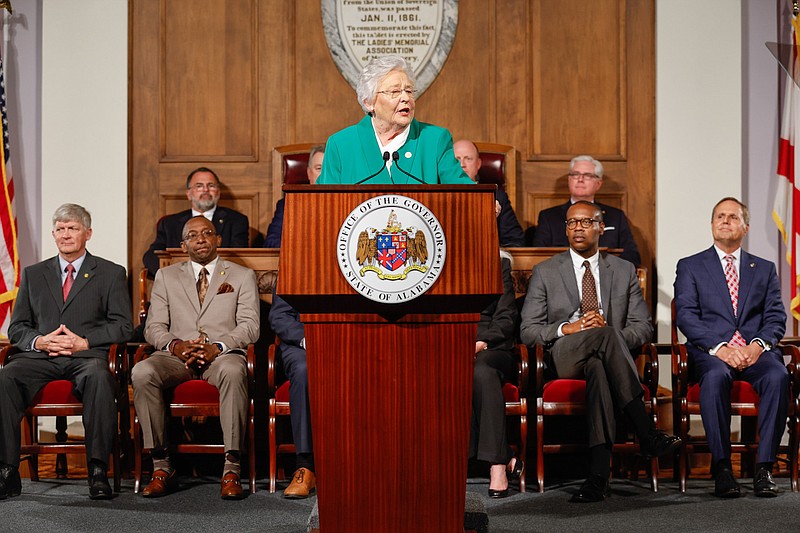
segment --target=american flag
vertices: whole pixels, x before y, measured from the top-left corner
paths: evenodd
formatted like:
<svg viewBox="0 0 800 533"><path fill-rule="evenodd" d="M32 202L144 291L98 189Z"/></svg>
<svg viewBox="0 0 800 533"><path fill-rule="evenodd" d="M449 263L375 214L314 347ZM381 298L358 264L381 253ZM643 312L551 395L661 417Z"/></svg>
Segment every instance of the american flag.
<svg viewBox="0 0 800 533"><path fill-rule="evenodd" d="M2 58L0 56L0 113L2 117L2 129L3 133L2 154L0 161L0 182L2 189L2 194L0 198L0 226L2 230L2 235L0 239L0 337L6 338L10 321L13 304L18 292L19 282L19 260L17 244L17 223L14 206L14 190L11 167L7 111Z"/></svg>

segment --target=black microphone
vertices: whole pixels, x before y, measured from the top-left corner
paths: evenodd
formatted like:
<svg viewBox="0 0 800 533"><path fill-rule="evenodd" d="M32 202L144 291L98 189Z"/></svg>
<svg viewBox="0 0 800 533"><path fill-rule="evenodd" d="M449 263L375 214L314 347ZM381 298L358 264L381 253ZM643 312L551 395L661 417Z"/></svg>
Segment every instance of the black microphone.
<svg viewBox="0 0 800 533"><path fill-rule="evenodd" d="M392 153L392 159L395 165L399 170L419 183L424 184L424 181L411 174L403 169L399 165L399 153L396 151Z"/></svg>
<svg viewBox="0 0 800 533"><path fill-rule="evenodd" d="M388 151L384 151L382 158L383 160L382 165L376 172L365 178L355 183L357 184L361 184L375 177L383 171L385 167L386 163L390 158L390 154Z"/></svg>

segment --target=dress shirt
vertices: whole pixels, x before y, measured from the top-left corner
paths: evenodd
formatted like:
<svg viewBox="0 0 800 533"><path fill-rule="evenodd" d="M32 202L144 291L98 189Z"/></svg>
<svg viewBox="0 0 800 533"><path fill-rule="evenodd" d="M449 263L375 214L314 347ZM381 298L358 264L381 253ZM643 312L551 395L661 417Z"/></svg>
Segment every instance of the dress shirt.
<svg viewBox="0 0 800 533"><path fill-rule="evenodd" d="M192 217L200 216L204 216L208 220L213 222L213 216L215 212L216 208L216 206L211 209L207 211L203 212L200 212L192 208ZM198 271L197 270L199 276L199 269Z"/></svg>
<svg viewBox="0 0 800 533"><path fill-rule="evenodd" d="M588 259L581 256L570 248L569 252L572 263L577 285L580 300L582 301L582 292L583 278L585 269L583 265L584 261L589 261L592 274L594 278L598 300L599 311L602 315L603 311L599 278L600 273L599 268L599 251ZM581 317L581 309L579 308L570 317L568 321L563 323L559 326L558 333L559 337L564 336L562 330L563 326L573 322Z"/></svg>

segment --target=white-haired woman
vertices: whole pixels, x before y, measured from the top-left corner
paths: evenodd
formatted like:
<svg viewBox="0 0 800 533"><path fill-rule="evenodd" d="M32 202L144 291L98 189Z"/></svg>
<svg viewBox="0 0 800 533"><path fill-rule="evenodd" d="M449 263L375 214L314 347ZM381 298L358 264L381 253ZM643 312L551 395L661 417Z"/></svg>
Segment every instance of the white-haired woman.
<svg viewBox="0 0 800 533"><path fill-rule="evenodd" d="M454 155L452 137L446 129L415 120L415 81L413 73L404 59L398 55L372 59L363 69L357 88L358 102L367 115L361 121L334 134L328 140L322 172L317 184L403 184L426 183L471 184L472 180L464 173Z"/></svg>

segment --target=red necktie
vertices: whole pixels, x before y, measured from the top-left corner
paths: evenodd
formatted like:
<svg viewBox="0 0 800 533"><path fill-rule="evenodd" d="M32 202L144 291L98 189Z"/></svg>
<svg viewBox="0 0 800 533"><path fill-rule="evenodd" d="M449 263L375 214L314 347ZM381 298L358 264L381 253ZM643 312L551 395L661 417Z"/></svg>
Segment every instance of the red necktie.
<svg viewBox="0 0 800 533"><path fill-rule="evenodd" d="M735 259L733 255L726 255L725 258L726 261L725 274L731 301L734 313L734 316L738 316L738 301L739 281L737 272L734 263ZM738 330L737 329L728 344L739 347L745 346L746 342Z"/></svg>
<svg viewBox="0 0 800 533"><path fill-rule="evenodd" d="M65 270L67 274L62 289L62 294L65 302L71 289L74 281L73 277L73 273L75 270L73 265L70 263L66 266Z"/></svg>

